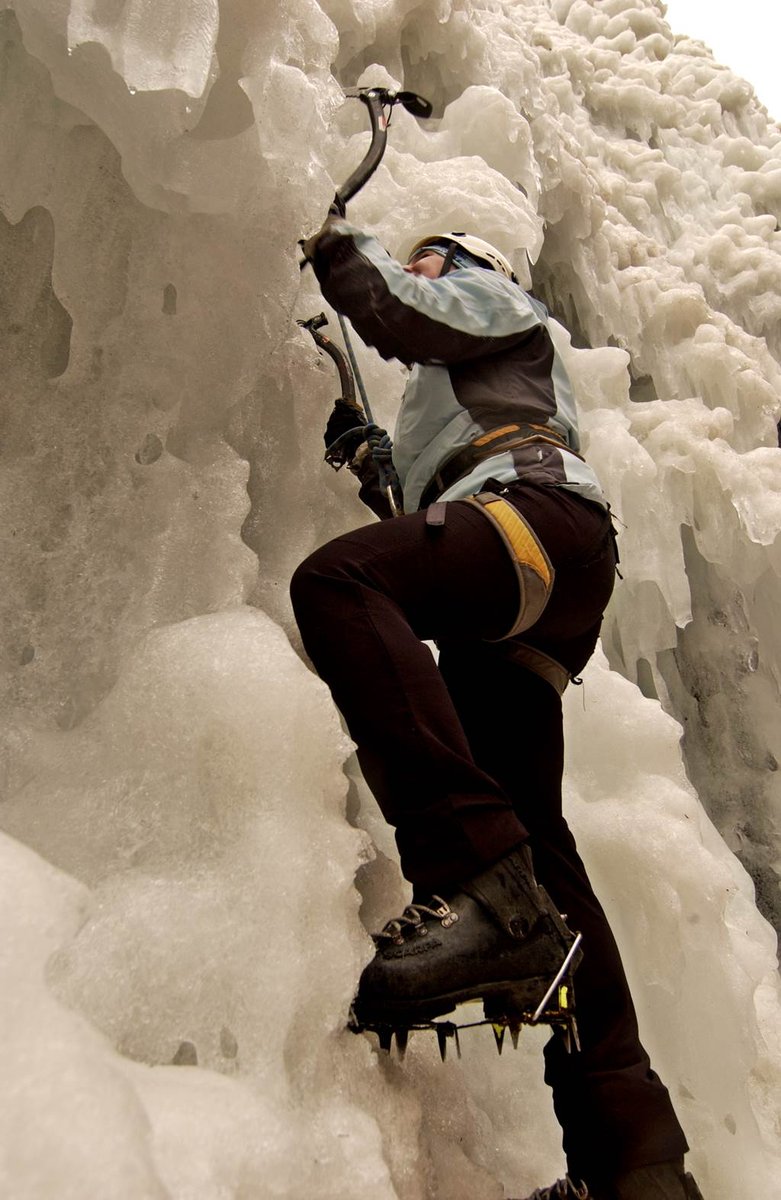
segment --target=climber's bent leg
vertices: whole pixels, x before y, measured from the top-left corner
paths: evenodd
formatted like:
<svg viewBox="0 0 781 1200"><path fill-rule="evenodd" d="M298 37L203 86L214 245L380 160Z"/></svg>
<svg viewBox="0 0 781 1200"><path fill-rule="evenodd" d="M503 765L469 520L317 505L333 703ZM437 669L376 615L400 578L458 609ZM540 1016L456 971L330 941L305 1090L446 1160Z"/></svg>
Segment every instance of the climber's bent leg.
<svg viewBox="0 0 781 1200"><path fill-rule="evenodd" d="M290 590L304 645L319 675L328 685L357 745L361 768L388 821L395 826L403 870L418 890L443 891L482 870L524 841L527 835L502 790L476 763L427 640L458 637L497 638L512 625L517 609L517 579L505 547L480 512L463 503L448 504L445 525L431 527L424 512L365 527L325 544L297 569Z"/></svg>

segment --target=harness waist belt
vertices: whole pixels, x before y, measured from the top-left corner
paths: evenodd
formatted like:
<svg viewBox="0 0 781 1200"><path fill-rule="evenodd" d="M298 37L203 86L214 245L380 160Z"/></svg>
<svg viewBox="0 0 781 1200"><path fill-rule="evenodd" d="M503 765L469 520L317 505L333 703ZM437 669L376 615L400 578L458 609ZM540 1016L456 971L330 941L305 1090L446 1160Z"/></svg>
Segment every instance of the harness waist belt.
<svg viewBox="0 0 781 1200"><path fill-rule="evenodd" d="M479 463L490 457L533 443L549 444L577 455L567 444L563 437L547 426L511 424L488 431L477 438L471 443L450 455L424 488L419 505L421 510L434 501L453 484L466 475Z"/></svg>

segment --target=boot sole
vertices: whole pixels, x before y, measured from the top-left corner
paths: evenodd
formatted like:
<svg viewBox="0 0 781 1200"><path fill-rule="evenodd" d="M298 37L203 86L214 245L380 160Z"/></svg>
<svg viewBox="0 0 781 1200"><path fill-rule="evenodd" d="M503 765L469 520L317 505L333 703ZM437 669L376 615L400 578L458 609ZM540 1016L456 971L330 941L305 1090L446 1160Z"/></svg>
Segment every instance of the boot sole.
<svg viewBox="0 0 781 1200"><path fill-rule="evenodd" d="M560 1003L565 1007L571 1006L572 986L572 975L582 958L582 935L578 933L557 970L551 975L477 984L452 992L406 1002L384 1004L375 1017L360 1001L360 996L356 997L352 1010L358 1023L366 1026L383 1025L410 1025L429 1021L452 1011L458 1004L482 1000L486 1019L535 1023L549 1009L558 1009L560 1005L555 998L562 989L562 985L568 985Z"/></svg>
<svg viewBox="0 0 781 1200"><path fill-rule="evenodd" d="M457 1005L475 1001L482 1001L486 1018L513 1020L529 1019L536 1010L550 987L551 979L539 977L521 981L515 980L476 985L427 999L404 1004L388 1005L373 1013L356 1003L354 1009L356 1019L363 1025L410 1025L427 1022L451 1012Z"/></svg>

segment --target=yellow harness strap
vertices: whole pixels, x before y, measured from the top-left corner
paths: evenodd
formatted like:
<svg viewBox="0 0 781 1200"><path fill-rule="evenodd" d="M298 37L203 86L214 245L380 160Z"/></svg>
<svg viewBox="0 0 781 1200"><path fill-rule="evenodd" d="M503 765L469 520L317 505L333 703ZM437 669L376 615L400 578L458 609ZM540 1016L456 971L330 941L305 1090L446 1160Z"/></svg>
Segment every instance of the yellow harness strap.
<svg viewBox="0 0 781 1200"><path fill-rule="evenodd" d="M538 675L553 687L561 697L570 681L570 674L565 667L556 660L543 652L516 640L510 651L510 656L512 660L521 664Z"/></svg>
<svg viewBox="0 0 781 1200"><path fill-rule="evenodd" d="M510 630L500 640L513 637L534 625L543 613L552 589L555 575L554 569L544 549L532 529L515 507L502 497L490 492L482 492L465 500L485 514L501 537L510 553L519 582L520 600L518 615Z"/></svg>

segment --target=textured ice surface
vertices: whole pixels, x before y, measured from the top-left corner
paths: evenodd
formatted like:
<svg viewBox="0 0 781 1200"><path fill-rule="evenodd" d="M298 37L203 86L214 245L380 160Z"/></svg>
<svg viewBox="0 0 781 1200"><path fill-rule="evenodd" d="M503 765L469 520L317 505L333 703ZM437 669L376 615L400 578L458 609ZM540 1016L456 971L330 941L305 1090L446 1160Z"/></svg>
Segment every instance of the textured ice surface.
<svg viewBox="0 0 781 1200"><path fill-rule="evenodd" d="M298 0L294 3L7 0L0 12L0 503L3 550L0 799L0 1194L18 1200L343 1198L485 1200L522 1194L562 1173L558 1134L541 1078L540 1033L497 1059L490 1033L465 1044L463 1063L440 1065L435 1045L414 1039L403 1069L342 1027L370 943L364 931L391 915L405 895L388 832L356 772L327 693L298 660L286 594L290 571L314 544L365 519L348 483L322 467L320 426L337 381L293 322L323 308L311 276L298 273L295 239L313 229L368 142L362 106L340 103L342 86L393 81L431 97L436 117L424 126L396 111L384 165L350 210L395 250L417 230L469 226L498 244L572 332L559 334L577 387L588 450L622 522L623 575L604 627L604 652L568 696L568 811L622 944L652 1057L669 1085L692 1144L691 1164L709 1200L776 1194L781 1173L777 1119L781 1039L773 934L754 906L750 870L762 912L778 919L779 642L777 628L781 486L777 432L781 378L781 134L744 83L695 42L673 35L656 0ZM392 425L403 369L361 356L378 419Z"/></svg>

